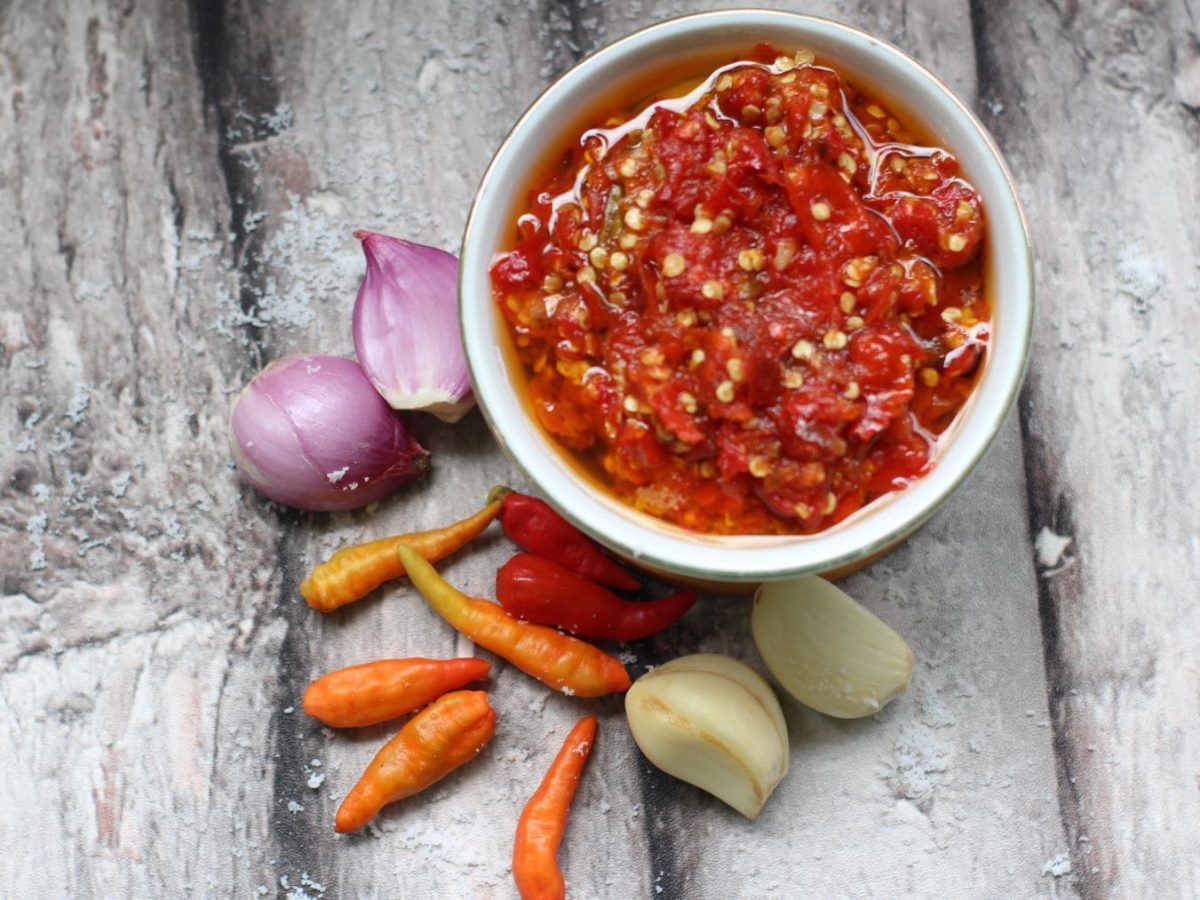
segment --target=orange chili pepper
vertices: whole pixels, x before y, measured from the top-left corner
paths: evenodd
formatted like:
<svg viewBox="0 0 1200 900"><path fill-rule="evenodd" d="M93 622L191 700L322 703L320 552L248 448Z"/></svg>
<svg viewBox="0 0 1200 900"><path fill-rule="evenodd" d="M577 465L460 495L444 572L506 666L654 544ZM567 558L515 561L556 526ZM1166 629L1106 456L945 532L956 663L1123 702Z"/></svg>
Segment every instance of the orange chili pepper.
<svg viewBox="0 0 1200 900"><path fill-rule="evenodd" d="M357 830L371 820L383 806L410 796L430 786L478 754L491 738L495 729L496 717L484 691L457 691L443 696L413 717L378 753L336 812L335 829L339 833Z"/></svg>
<svg viewBox="0 0 1200 900"><path fill-rule="evenodd" d="M422 707L444 694L487 676L491 667L486 660L470 657L445 660L418 658L380 660L333 671L312 682L305 693L303 703L305 712L328 726L338 728L366 726L391 719Z"/></svg>
<svg viewBox="0 0 1200 900"><path fill-rule="evenodd" d="M631 682L621 662L592 645L549 628L520 621L510 615L497 604L465 595L446 582L414 549L402 544L398 552L411 580L432 608L456 629L483 647L509 661L518 668L556 690L585 697L592 697L627 690Z"/></svg>
<svg viewBox="0 0 1200 900"><path fill-rule="evenodd" d="M557 862L557 854L565 829L570 806L594 741L597 725L596 716L588 716L577 723L568 735L540 785L525 807L518 823L513 853L512 871L521 900L562 900L565 895L564 879Z"/></svg>
<svg viewBox="0 0 1200 900"><path fill-rule="evenodd" d="M339 550L328 560L316 567L298 589L310 606L323 612L329 612L362 598L386 581L402 577L406 572L396 553L396 547L401 543L411 546L425 559L436 562L452 554L481 533L499 513L502 501L495 500L473 515L443 528L392 536Z"/></svg>

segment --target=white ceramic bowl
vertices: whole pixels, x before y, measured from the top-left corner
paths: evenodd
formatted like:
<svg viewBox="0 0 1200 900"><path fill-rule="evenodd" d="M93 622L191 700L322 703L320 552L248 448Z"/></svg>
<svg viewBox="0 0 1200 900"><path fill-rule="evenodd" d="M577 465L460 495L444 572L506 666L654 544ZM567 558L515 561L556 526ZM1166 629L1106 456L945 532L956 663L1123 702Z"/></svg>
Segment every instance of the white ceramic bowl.
<svg viewBox="0 0 1200 900"><path fill-rule="evenodd" d="M465 348L478 403L501 446L564 516L615 552L654 569L688 578L719 582L754 582L847 568L895 545L926 521L985 454L1016 397L1026 362L1033 311L1033 266L1028 234L1013 182L996 145L969 109L933 74L898 49L862 31L832 21L776 11L732 9L669 20L627 36L588 57L550 86L521 117L496 153L480 184L465 230L460 261L460 312ZM582 479L523 407L504 347L511 338L492 298L489 267L495 253L506 248L532 175L587 123L579 117L603 99L642 97L663 85L661 72L694 62L697 76L747 50L765 40L784 52L806 47L833 64L857 87L884 96L894 108L925 127L958 158L964 172L983 197L987 214L988 287L993 316L992 340L976 390L942 440L934 469L909 487L879 499L837 525L813 536L713 536L696 534L634 510Z"/></svg>

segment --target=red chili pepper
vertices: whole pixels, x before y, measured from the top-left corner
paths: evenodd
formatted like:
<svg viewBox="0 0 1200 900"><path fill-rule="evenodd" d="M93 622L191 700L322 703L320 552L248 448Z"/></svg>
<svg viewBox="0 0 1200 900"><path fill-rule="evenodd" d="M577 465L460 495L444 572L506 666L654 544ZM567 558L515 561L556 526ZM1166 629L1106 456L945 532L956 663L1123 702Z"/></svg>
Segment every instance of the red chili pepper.
<svg viewBox="0 0 1200 900"><path fill-rule="evenodd" d="M622 641L640 639L659 632L675 623L697 601L698 591L686 589L657 600L627 601L551 560L529 554L517 554L497 572L497 597L502 606L512 615L538 624L555 626L580 636Z"/></svg>
<svg viewBox="0 0 1200 900"><path fill-rule="evenodd" d="M502 501L499 517L505 533L523 549L561 564L570 570L594 582L625 590L638 590L641 584L603 552L598 545L563 518L546 503L538 498L517 493L509 493Z"/></svg>

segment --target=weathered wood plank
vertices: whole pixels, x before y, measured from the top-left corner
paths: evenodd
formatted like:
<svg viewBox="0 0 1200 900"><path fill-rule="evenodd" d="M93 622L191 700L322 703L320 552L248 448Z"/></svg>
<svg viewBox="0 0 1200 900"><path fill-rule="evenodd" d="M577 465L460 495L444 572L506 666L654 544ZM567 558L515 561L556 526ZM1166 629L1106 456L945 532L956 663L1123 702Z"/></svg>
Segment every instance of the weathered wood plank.
<svg viewBox="0 0 1200 900"><path fill-rule="evenodd" d="M1022 401L1021 421L1027 444L1032 531L1071 539L1062 560L1049 540L1041 576L1041 604L1060 786L1076 870L1085 896L1193 895L1200 891L1200 873L1193 856L1200 837L1200 794L1197 789L1200 736L1194 714L1200 679L1194 660L1200 613L1195 601L1200 572L1195 482L1200 431L1193 414L1200 376L1191 336L1197 323L1195 248L1200 245L1195 209L1200 190L1200 88L1195 9L1188 2L977 5L982 78L993 101L992 125L1009 150L1027 196L1039 260L1039 312L1034 361Z"/></svg>
<svg viewBox="0 0 1200 900"><path fill-rule="evenodd" d="M511 824L564 732L584 708L601 712L601 737L561 856L576 897L1055 895L1072 891L1076 877L1089 895L1186 893L1196 825L1196 729L1178 714L1198 693L1186 651L1197 632L1195 516L1161 498L1188 496L1197 435L1180 414L1197 371L1182 345L1197 277L1180 254L1196 242L1194 165L1178 197L1149 209L1134 183L1074 160L1091 146L1104 158L1136 158L1152 172L1196 157L1200 62L1181 34L1195 26L1179 3L1113 11L1021 5L822 2L805 8L880 32L919 56L991 116L1030 199L1043 265L1043 334L1019 424L1032 451L1025 468L1015 420L975 477L905 549L848 582L849 589L908 636L921 659L911 694L871 722L837 723L788 704L794 771L756 824L650 769L630 742L617 698L590 705L553 695L504 666L492 681L502 727L484 756L415 803L386 811L366 835L337 839L329 828L338 800L392 728L334 735L297 711L307 679L327 669L380 656L450 654L468 649L401 584L329 618L308 610L294 591L304 569L344 542L450 519L473 509L492 483L517 479L475 414L455 428L418 424L437 461L432 477L364 513L314 517L281 511L239 485L227 461L224 420L233 393L265 359L294 350L350 351L349 313L362 260L350 230L371 227L453 248L478 176L506 129L547 80L597 44L654 19L714 4L504 3L489 9L450 5L155 2L147 6L0 4L0 202L15 224L0 231L0 250L13 272L0 286L0 415L16 436L0 453L0 701L9 727L0 729L3 846L39 846L39 855L0 853L0 883L19 896L230 896L266 892L294 896L508 897ZM675 635L628 648L635 671L687 651L720 650L759 664L747 635L745 600L707 597ZM509 546L492 537L446 564L449 579L484 596ZM1067 569L1035 574L1030 523L1074 536ZM1114 438L1102 424L1144 410L1146 435ZM1043 870L1069 847L1075 875L1056 879ZM1117 199L1118 221L1094 207L1099 189ZM1007 47L1050 62L1039 70Z"/></svg>
<svg viewBox="0 0 1200 900"><path fill-rule="evenodd" d="M187 10L153 3L133 15L111 4L7 4L0 18L0 202L10 226L0 230L0 250L10 269L3 283L0 414L12 437L3 454L0 560L4 578L0 618L5 633L0 690L5 710L2 841L35 852L5 853L0 868L4 891L23 896L180 896L253 883L269 856L269 808L253 796L269 767L261 750L268 745L272 660L283 629L271 610L278 583L274 522L240 502L242 491L226 472L225 425L229 396L248 371L231 302L237 279L226 239L230 216L216 160L216 134L205 125Z"/></svg>

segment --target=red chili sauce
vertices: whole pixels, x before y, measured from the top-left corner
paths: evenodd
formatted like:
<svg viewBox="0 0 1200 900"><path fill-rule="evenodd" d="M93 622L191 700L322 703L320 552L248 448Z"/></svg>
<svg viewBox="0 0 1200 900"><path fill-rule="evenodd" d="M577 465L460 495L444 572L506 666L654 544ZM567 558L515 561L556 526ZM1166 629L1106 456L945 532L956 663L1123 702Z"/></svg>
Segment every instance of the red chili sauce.
<svg viewBox="0 0 1200 900"><path fill-rule="evenodd" d="M491 266L494 291L529 377L529 398L538 421L615 495L638 509L696 531L710 533L812 533L825 529L881 495L902 488L932 468L938 438L966 402L989 337L989 310L982 289L983 210L979 196L944 149L915 145L910 131L877 99L866 96L805 50L790 58L760 46L746 59L719 68L683 97L656 98L582 133L532 191L512 248Z"/></svg>

